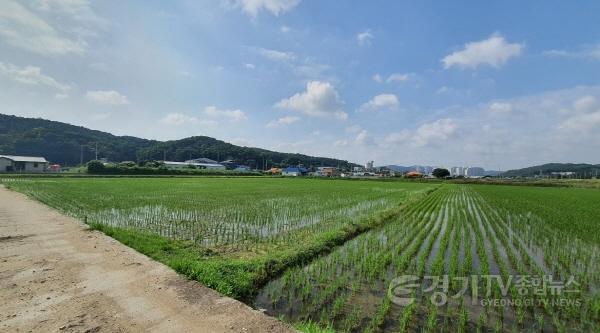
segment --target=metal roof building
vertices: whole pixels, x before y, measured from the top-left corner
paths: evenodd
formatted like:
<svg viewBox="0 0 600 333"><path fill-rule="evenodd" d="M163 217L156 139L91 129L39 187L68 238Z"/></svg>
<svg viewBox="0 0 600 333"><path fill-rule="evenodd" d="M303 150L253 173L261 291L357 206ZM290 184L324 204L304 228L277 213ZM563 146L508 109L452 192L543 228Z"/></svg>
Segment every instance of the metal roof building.
<svg viewBox="0 0 600 333"><path fill-rule="evenodd" d="M45 172L49 162L43 157L20 156L8 155L0 155L0 172L31 172L35 173L40 172Z"/></svg>

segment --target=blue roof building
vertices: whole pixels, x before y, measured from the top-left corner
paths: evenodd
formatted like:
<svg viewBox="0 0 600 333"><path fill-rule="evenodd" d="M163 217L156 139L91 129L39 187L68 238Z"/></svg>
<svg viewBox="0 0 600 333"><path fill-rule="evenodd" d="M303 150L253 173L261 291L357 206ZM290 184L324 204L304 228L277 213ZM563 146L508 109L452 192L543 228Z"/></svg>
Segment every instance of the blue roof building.
<svg viewBox="0 0 600 333"><path fill-rule="evenodd" d="M300 167L289 167L282 170L282 175L285 176L302 176L308 174L308 170L304 168Z"/></svg>

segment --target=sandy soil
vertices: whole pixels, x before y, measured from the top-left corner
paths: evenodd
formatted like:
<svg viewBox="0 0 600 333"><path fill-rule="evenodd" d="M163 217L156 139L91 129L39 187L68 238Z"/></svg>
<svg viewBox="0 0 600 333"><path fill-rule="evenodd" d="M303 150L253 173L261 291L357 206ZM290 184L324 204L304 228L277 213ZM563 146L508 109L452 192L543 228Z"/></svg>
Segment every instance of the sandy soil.
<svg viewBox="0 0 600 333"><path fill-rule="evenodd" d="M237 301L223 296L197 282L188 280L167 267L139 253L98 232L88 230L84 225L22 195L5 189L0 185L0 332L293 332L288 326Z"/></svg>

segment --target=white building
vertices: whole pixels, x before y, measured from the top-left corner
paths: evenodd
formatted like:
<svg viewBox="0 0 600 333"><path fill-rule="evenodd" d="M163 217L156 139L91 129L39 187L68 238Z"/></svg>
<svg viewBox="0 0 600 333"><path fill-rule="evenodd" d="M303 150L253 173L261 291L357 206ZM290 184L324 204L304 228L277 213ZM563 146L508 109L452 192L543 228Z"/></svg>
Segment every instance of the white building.
<svg viewBox="0 0 600 333"><path fill-rule="evenodd" d="M185 162L163 161L164 165L168 168L175 169L181 169L188 168L191 166L195 167L199 169L222 170L226 170L226 166L216 163L201 163Z"/></svg>
<svg viewBox="0 0 600 333"><path fill-rule="evenodd" d="M374 167L374 161L368 161L365 165L365 170L370 171L372 171Z"/></svg>
<svg viewBox="0 0 600 333"><path fill-rule="evenodd" d="M451 176L457 177L458 176L464 176L464 167L452 167L450 170Z"/></svg>
<svg viewBox="0 0 600 333"><path fill-rule="evenodd" d="M479 167L469 167L465 169L465 176L468 177L480 177L484 176L485 172L485 171L483 168Z"/></svg>
<svg viewBox="0 0 600 333"><path fill-rule="evenodd" d="M29 172L34 173L45 172L49 163L45 158L41 157L18 156L8 155L0 155L0 172Z"/></svg>

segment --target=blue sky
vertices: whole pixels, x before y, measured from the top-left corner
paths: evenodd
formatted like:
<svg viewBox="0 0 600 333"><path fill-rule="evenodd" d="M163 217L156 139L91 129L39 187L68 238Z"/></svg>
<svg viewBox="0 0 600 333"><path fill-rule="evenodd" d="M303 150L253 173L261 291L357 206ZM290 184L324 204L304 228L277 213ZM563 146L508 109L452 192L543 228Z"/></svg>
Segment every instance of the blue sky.
<svg viewBox="0 0 600 333"><path fill-rule="evenodd" d="M490 169L506 169L548 162L579 162L600 163L600 24L597 19L600 3L596 1L493 2L471 1L438 2L430 1L327 1L290 0L164 1L6 0L0 1L0 96L3 113L58 120L118 134L158 139L176 139L194 135L206 135L241 145L342 158L361 163L372 159L378 164L480 165Z"/></svg>

